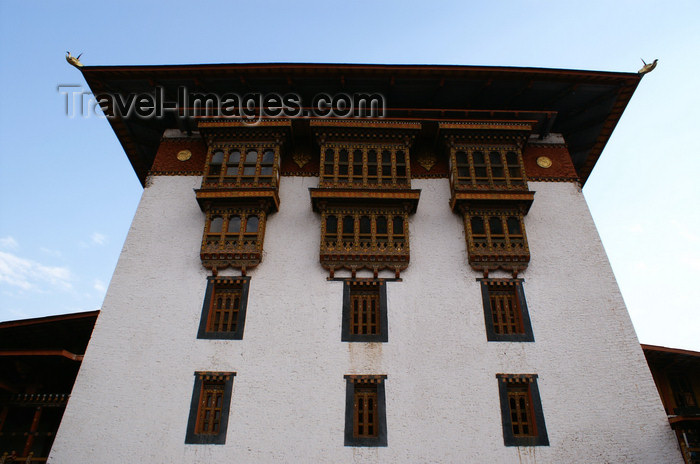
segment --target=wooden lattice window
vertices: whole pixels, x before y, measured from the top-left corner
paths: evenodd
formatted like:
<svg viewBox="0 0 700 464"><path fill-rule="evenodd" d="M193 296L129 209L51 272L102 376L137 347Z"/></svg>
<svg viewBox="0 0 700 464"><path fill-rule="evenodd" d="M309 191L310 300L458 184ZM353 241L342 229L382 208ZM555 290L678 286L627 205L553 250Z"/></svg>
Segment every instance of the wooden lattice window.
<svg viewBox="0 0 700 464"><path fill-rule="evenodd" d="M197 338L214 339L242 339L244 328L250 277L209 277L203 307L199 330Z"/></svg>
<svg viewBox="0 0 700 464"><path fill-rule="evenodd" d="M504 445L509 446L545 446L549 445L537 384L537 374L497 374L501 404L504 438Z"/></svg>
<svg viewBox="0 0 700 464"><path fill-rule="evenodd" d="M526 179L524 175L524 167L522 157L519 151L513 147L469 147L452 148L451 161L452 165L451 174L453 189L467 189L471 188L480 189L527 189Z"/></svg>
<svg viewBox="0 0 700 464"><path fill-rule="evenodd" d="M230 372L196 372L186 438L185 443L190 444L224 444L226 436L234 373Z"/></svg>
<svg viewBox="0 0 700 464"><path fill-rule="evenodd" d="M517 296L514 289L494 287L489 289L491 311L494 327L495 334L509 334L524 333L521 310L519 304Z"/></svg>
<svg viewBox="0 0 700 464"><path fill-rule="evenodd" d="M508 398L511 421L511 426L514 437L525 437L536 436L536 426L534 420L534 410L533 410L529 383L510 383L507 387Z"/></svg>
<svg viewBox="0 0 700 464"><path fill-rule="evenodd" d="M379 291L358 288L351 291L350 297L351 311L350 332L354 335L374 335L380 332L379 314L380 312L379 305Z"/></svg>
<svg viewBox="0 0 700 464"><path fill-rule="evenodd" d="M342 250L353 249L387 251L402 251L407 245L407 237L405 225L407 218L406 212L379 210L327 210L322 213L323 226L322 231L322 247L333 250Z"/></svg>
<svg viewBox="0 0 700 464"><path fill-rule="evenodd" d="M378 416L377 384L365 384L359 383L355 385L353 412L354 419L353 430L353 436L356 438L376 438L378 434L377 416Z"/></svg>
<svg viewBox="0 0 700 464"><path fill-rule="evenodd" d="M507 341L530 342L534 340L531 324L524 295L521 279L477 279L481 282L487 338L490 341Z"/></svg>
<svg viewBox="0 0 700 464"><path fill-rule="evenodd" d="M322 168L320 184L322 187L333 186L362 187L366 188L387 187L405 187L409 185L410 177L407 150L401 145L376 145L364 144L360 145L346 144L334 144L325 146L322 150Z"/></svg>
<svg viewBox="0 0 700 464"><path fill-rule="evenodd" d="M237 328L241 302L241 289L234 286L223 286L217 289L211 302L209 318L207 326L207 331L212 332L235 332Z"/></svg>
<svg viewBox="0 0 700 464"><path fill-rule="evenodd" d="M520 251L526 249L526 239L524 231L524 221L523 216L520 212L494 209L495 210L471 211L465 215L465 223L467 230L467 239L473 250Z"/></svg>
<svg viewBox="0 0 700 464"><path fill-rule="evenodd" d="M208 251L223 250L243 250L256 251L262 239L264 227L265 213L261 210L233 210L226 209L210 211L206 219L203 248Z"/></svg>
<svg viewBox="0 0 700 464"><path fill-rule="evenodd" d="M279 152L277 148L271 145L255 144L247 144L233 146L229 145L223 146L215 146L210 149L204 177L204 186L239 186L243 185L264 186L277 184L279 169Z"/></svg>
<svg viewBox="0 0 700 464"><path fill-rule="evenodd" d="M343 319L341 340L357 342L388 342L386 299L386 282L382 280L366 279L351 279L344 281L343 306Z"/></svg>
<svg viewBox="0 0 700 464"><path fill-rule="evenodd" d="M346 376L347 382L346 407L345 446L387 446L387 442L384 380L387 376Z"/></svg>
<svg viewBox="0 0 700 464"><path fill-rule="evenodd" d="M223 403L225 384L222 380L212 380L208 381L203 381L200 397L199 412L195 432L197 434L216 435L220 433L223 407Z"/></svg>

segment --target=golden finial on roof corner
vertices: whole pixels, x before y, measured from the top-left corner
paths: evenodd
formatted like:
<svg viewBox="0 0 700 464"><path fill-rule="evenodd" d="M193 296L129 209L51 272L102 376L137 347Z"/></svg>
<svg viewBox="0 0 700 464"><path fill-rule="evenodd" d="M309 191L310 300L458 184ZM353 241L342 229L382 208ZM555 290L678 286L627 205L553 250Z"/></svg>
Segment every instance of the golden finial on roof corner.
<svg viewBox="0 0 700 464"><path fill-rule="evenodd" d="M73 57L69 51L67 51L66 54L66 61L73 66L79 69L83 67L83 65L79 60L82 55L82 53L77 56L78 57Z"/></svg>
<svg viewBox="0 0 700 464"><path fill-rule="evenodd" d="M659 60L655 58L653 62L648 64L642 59L642 61L644 65L638 72L639 75L644 75L650 72L656 67L658 61Z"/></svg>

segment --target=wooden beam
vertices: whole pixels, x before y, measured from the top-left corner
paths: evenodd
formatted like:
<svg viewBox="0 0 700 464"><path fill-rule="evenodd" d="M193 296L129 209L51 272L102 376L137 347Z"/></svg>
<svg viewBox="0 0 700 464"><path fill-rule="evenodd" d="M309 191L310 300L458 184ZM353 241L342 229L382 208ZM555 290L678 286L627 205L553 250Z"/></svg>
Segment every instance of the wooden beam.
<svg viewBox="0 0 700 464"><path fill-rule="evenodd" d="M84 355L78 355L70 352L66 350L0 350L0 356L59 356L67 358L71 360L81 362L83 359Z"/></svg>

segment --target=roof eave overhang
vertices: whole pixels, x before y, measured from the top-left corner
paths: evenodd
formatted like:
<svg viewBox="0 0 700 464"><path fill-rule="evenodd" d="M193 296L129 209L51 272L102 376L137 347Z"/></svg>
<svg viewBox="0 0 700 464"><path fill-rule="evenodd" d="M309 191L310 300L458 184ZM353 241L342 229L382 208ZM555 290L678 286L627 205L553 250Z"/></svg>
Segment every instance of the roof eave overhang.
<svg viewBox="0 0 700 464"><path fill-rule="evenodd" d="M241 93L245 90L265 92L275 89L281 92L325 89L329 92L351 92L375 88L387 94L388 104L386 117L390 119L436 120L441 118L470 119L469 111L478 111L480 120L489 111L518 113L535 112L552 115L557 120L547 129L563 133L579 176L584 183L588 178L641 79L639 74L629 73L533 68L435 65L377 65L355 64L267 63L237 64L118 66L86 66L80 69L93 93L148 91L160 85L172 90L179 85L191 86L200 91L230 83L232 90ZM174 118L157 121L145 121L132 117L128 119L108 119L143 185L153 162L163 129L168 128L186 129L197 126Z"/></svg>

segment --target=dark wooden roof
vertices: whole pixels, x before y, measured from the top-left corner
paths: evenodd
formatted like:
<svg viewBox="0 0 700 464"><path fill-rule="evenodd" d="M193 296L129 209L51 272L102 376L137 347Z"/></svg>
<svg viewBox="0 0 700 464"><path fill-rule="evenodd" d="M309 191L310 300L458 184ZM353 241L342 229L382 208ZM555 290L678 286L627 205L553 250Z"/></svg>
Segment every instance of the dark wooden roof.
<svg viewBox="0 0 700 464"><path fill-rule="evenodd" d="M0 323L0 404L3 400L3 394L14 393L39 393L66 394L70 392L80 366L80 362L90 339L99 311L90 311L63 315L4 322Z"/></svg>
<svg viewBox="0 0 700 464"><path fill-rule="evenodd" d="M641 344L642 348L646 357L648 364L661 368L668 369L686 370L690 372L695 371L700 371L700 352L666 347L653 345L649 345Z"/></svg>
<svg viewBox="0 0 700 464"><path fill-rule="evenodd" d="M427 122L448 119L534 119L539 122L536 131L562 133L566 140L575 166L582 181L587 179L641 78L638 74L554 69L431 65L304 64L269 63L265 64L226 64L147 66L87 66L82 68L83 75L94 93L153 93L154 86L163 86L168 99L174 100L178 87L185 86L189 92L238 93L298 93L306 107L316 94L373 92L385 95L388 108L387 119L407 119ZM111 119L110 123L124 148L137 175L143 184L152 164L164 129L193 130L197 122L175 117L172 112L160 119ZM308 120L294 120L294 130L303 134L308 127Z"/></svg>
<svg viewBox="0 0 700 464"><path fill-rule="evenodd" d="M12 321L0 322L0 350L66 350L76 354L83 354L87 345L97 318L99 311L84 312Z"/></svg>

